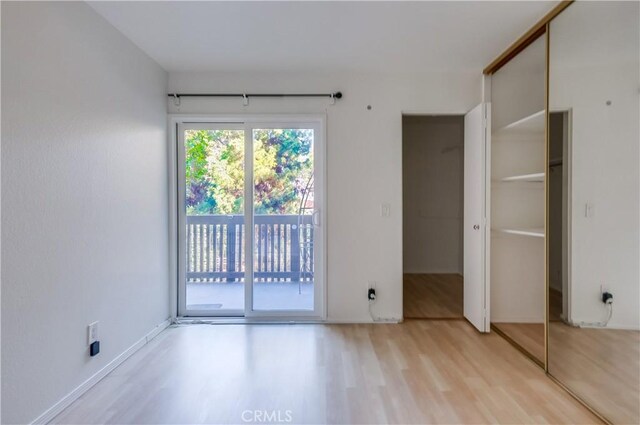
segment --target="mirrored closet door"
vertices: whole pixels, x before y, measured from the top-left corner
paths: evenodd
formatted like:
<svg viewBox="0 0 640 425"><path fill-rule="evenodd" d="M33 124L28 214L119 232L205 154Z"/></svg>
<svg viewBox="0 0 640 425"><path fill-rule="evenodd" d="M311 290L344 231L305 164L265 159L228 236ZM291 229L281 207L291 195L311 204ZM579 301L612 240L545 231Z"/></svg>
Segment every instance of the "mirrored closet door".
<svg viewBox="0 0 640 425"><path fill-rule="evenodd" d="M549 23L549 144L548 169L548 304L549 312L548 335L548 372L607 421L621 424L640 423L640 331L639 222L640 84L640 2L575 2Z"/></svg>
<svg viewBox="0 0 640 425"><path fill-rule="evenodd" d="M545 351L545 229L545 140L546 38L544 33L492 75L491 84L492 111L491 160L491 254L490 267L491 289L491 319L492 329L502 334L539 364L544 367Z"/></svg>

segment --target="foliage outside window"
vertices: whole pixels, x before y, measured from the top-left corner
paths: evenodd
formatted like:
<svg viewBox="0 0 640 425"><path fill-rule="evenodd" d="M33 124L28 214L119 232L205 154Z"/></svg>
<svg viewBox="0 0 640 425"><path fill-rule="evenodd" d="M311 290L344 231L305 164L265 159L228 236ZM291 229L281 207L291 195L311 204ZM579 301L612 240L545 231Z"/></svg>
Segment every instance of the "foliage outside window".
<svg viewBox="0 0 640 425"><path fill-rule="evenodd" d="M244 199L244 130L186 130L185 136L186 205L188 215L201 215L242 214ZM308 207L313 201L312 192L306 195L313 177L313 129L255 129L253 133L254 210L256 214L299 214L302 200L306 200Z"/></svg>

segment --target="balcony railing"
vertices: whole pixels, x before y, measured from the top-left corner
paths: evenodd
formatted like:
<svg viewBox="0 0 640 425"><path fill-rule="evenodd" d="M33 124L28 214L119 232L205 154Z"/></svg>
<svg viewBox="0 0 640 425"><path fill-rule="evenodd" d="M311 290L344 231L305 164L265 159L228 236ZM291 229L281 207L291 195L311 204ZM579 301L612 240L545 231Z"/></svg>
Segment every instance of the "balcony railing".
<svg viewBox="0 0 640 425"><path fill-rule="evenodd" d="M263 282L308 282L313 281L313 232L312 215L255 215L254 220L254 238L253 242L254 262L254 281ZM186 276L188 282L235 282L244 280L245 268L245 228L243 215L205 215L191 216L187 215L186 220Z"/></svg>

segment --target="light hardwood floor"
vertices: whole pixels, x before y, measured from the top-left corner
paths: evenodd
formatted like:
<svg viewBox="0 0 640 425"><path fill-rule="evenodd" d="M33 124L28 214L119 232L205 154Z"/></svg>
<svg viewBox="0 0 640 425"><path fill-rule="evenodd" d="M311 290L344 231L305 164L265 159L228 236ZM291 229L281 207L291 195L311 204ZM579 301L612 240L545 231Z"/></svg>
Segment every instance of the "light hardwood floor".
<svg viewBox="0 0 640 425"><path fill-rule="evenodd" d="M545 351L544 323L492 323L496 327L526 351L542 363L544 363ZM556 290L550 288L549 308L550 322L560 322L562 313L562 293Z"/></svg>
<svg viewBox="0 0 640 425"><path fill-rule="evenodd" d="M243 411L279 412L284 419L289 410L293 423L407 424L438 423L474 424L485 423L598 423L597 419L501 337L495 334L480 334L465 321L433 321L412 320L396 325L194 325L169 328L94 387L55 419L54 423L243 423Z"/></svg>
<svg viewBox="0 0 640 425"><path fill-rule="evenodd" d="M549 332L549 372L610 421L619 424L640 424L640 331L627 330L580 328L569 326L561 322L551 322Z"/></svg>
<svg viewBox="0 0 640 425"><path fill-rule="evenodd" d="M404 313L404 318L427 318L432 319L455 318L463 319L463 283L462 276L457 274L404 274L404 291L403 295Z"/></svg>
<svg viewBox="0 0 640 425"><path fill-rule="evenodd" d="M496 327L525 350L541 362L544 363L545 353L545 348L544 323L492 323Z"/></svg>

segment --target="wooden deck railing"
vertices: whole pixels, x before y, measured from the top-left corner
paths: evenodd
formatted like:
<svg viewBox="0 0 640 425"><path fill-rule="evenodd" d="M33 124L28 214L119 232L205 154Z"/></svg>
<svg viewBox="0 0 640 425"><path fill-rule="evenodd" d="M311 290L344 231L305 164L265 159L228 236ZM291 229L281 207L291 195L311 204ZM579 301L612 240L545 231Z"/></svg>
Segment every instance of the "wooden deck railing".
<svg viewBox="0 0 640 425"><path fill-rule="evenodd" d="M255 215L254 220L254 280L265 282L288 281L313 281L313 228L311 215ZM245 266L245 242L244 215L199 215L186 217L186 244L187 250L186 273L188 282L231 282L244 280Z"/></svg>

